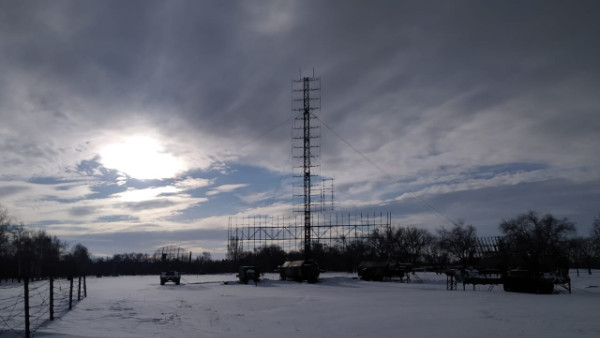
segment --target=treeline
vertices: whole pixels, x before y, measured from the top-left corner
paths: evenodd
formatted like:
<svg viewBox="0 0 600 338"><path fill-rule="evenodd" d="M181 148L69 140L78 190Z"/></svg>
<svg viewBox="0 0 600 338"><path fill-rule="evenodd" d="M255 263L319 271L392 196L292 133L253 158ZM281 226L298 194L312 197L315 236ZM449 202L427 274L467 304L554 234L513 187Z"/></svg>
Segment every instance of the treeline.
<svg viewBox="0 0 600 338"><path fill-rule="evenodd" d="M31 231L27 230L24 225L15 221L10 217L5 209L0 209L0 281L4 280L39 279L49 277L71 277L85 273L91 261L89 253L86 247L80 244L75 245L71 250L67 249L67 244L61 241L55 236L51 236L44 231L39 230Z"/></svg>
<svg viewBox="0 0 600 338"><path fill-rule="evenodd" d="M312 248L312 255L322 269L330 271L355 271L361 261L391 261L409 263L414 267L419 267L442 271L448 267L481 267L500 264L499 259L502 253L512 253L511 263L541 269L547 268L548 264L590 269L600 267L600 217L595 219L588 236L576 237L574 224L567 219L558 219L550 214L540 215L535 212L528 212L511 219L502 221L498 228L503 236L498 236L495 243L501 246L498 250L502 251L490 258L481 255L482 239L477 236L475 227L461 221L448 228L441 228L434 232L414 227L392 227L382 230L375 230L364 240L343 240L333 245L325 245L314 241ZM242 250L240 243L230 239L226 259L213 260L210 253L206 252L192 260L159 261L149 255L139 253L119 254L109 258L96 259L92 264L92 273L102 275L158 274L162 270L177 270L187 274L235 272L241 265L251 265L258 266L262 272L275 271L284 261L302 259L303 253L298 251L286 252L277 245L262 246L252 251Z"/></svg>
<svg viewBox="0 0 600 338"><path fill-rule="evenodd" d="M70 276L81 274L104 276L158 274L162 271L175 270L189 274L218 273L233 272L243 265L256 265L264 272L273 271L286 260L302 259L304 253L295 251L287 252L277 245L263 246L251 251L244 251L234 239L230 239L226 258L215 260L208 251L193 258L170 260L161 260L144 253L129 253L117 254L112 257L91 259L86 247L78 244L68 251L66 244L42 231L26 231L23 225L15 225L9 219L5 211L0 211L0 279L10 278L56 276ZM441 228L433 232L421 228L401 226L375 230L364 240L342 239L332 246L314 241L311 254L323 270L354 272L362 261L389 261L409 263L413 266L441 271L450 266L477 267L498 263L491 262L481 255L481 241L474 226L460 221L448 228ZM575 225L567 219L559 219L550 214L542 215L532 211L501 222L499 226L501 251L513 253L512 264L542 268L548 261L567 260L562 266L585 269L600 268L600 216L595 218L587 236L576 236Z"/></svg>
<svg viewBox="0 0 600 338"><path fill-rule="evenodd" d="M111 257L96 258L91 262L89 274L99 276L139 275L160 274L160 272L172 270L187 274L223 273L235 271L237 268L233 262L225 260L213 260L210 253L205 252L193 259L173 259L165 260L157 259L148 254L140 253L128 253L116 254Z"/></svg>

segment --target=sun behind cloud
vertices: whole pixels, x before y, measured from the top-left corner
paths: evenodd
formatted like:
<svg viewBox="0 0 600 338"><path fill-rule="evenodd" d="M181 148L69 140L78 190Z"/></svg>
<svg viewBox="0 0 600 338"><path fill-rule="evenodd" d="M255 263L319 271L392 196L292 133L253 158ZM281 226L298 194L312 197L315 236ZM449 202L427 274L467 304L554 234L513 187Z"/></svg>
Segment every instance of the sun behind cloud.
<svg viewBox="0 0 600 338"><path fill-rule="evenodd" d="M127 138L121 142L108 145L100 151L101 161L104 166L108 168L115 169L131 177L138 179L159 179L175 177L179 173L184 171L184 166L181 160L170 153L166 152L160 142L155 138L144 136L134 136Z"/></svg>

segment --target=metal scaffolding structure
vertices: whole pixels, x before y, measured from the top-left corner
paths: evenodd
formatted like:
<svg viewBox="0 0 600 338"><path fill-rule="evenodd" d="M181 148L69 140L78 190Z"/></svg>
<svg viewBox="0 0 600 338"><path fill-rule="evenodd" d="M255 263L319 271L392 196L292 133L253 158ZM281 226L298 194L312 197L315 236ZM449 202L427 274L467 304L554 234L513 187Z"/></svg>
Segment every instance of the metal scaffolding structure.
<svg viewBox="0 0 600 338"><path fill-rule="evenodd" d="M285 251L299 251L304 250L305 241L304 234L304 216L298 214L294 216L280 216L276 217L268 216L229 217L228 232L229 245L236 246L239 251L254 251L262 247L273 245L278 245ZM318 243L324 246L338 246L343 248L351 242L365 240L371 237L375 229L386 229L391 227L391 213L370 214L312 213L311 220L310 236L312 243Z"/></svg>
<svg viewBox="0 0 600 338"><path fill-rule="evenodd" d="M333 179L320 176L320 142L321 130L317 117L312 113L322 107L320 94L321 86L320 78L314 76L314 70L312 76L304 76L292 81L292 112L295 114L292 129L293 193L293 216L266 216L230 217L228 227L228 250L243 251L255 250L260 247L276 244L286 251L302 251L306 260L310 260L312 243L317 242L323 245L337 245L344 246L347 242L367 239L376 228L391 227L391 214L364 214L348 215L333 213Z"/></svg>
<svg viewBox="0 0 600 338"><path fill-rule="evenodd" d="M155 251L152 257L154 261L190 261L191 263L192 252L178 246L174 245L162 247Z"/></svg>
<svg viewBox="0 0 600 338"><path fill-rule="evenodd" d="M314 149L320 149L320 145L314 143L312 139L317 139L321 136L314 132L321 130L317 126L311 124L311 120L315 119L312 111L320 109L320 79L314 77L302 77L298 80L293 80L292 85L292 110L298 113L294 121L292 152L292 156L294 160L301 162L301 165L296 165L294 169L301 169L300 173L293 176L302 180L302 194L297 196L302 197L302 209L304 221L304 255L305 259L311 259L311 223L312 219L311 214L314 201L313 196L313 174L311 171L313 166L317 167L318 153ZM297 128L296 125L302 125Z"/></svg>

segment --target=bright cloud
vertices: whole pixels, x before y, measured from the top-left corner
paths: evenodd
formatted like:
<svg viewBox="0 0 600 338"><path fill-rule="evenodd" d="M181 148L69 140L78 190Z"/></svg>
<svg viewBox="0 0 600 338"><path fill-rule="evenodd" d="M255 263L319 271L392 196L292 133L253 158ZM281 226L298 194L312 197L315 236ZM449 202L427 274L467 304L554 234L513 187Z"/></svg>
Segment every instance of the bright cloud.
<svg viewBox="0 0 600 338"><path fill-rule="evenodd" d="M153 138L141 136L130 137L119 143L108 145L101 150L101 160L104 166L108 168L115 169L137 179L154 179L169 178L173 177L184 170L182 162L177 158L171 154L166 152L157 140Z"/></svg>
<svg viewBox="0 0 600 338"><path fill-rule="evenodd" d="M206 193L206 195L210 196L219 194L232 192L238 189L248 186L248 184L226 184L224 185L218 186L212 189Z"/></svg>

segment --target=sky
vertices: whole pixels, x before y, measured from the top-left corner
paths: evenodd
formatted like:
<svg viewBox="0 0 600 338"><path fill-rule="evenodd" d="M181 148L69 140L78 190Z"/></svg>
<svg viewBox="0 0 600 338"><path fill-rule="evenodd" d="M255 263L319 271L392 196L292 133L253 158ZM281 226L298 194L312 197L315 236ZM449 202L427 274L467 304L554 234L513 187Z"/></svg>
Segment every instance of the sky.
<svg viewBox="0 0 600 338"><path fill-rule="evenodd" d="M333 180L336 213L390 212L393 225L422 227L433 232L461 220L476 227L479 236L499 235L499 223L531 210L575 221L580 235L587 235L595 217L600 217L600 62L600 5L595 1L186 1L0 1L0 205L29 228L44 230L70 244L83 243L95 257L128 252L152 253L164 245L177 245L198 253L209 250L214 257L225 256L229 217L293 214L292 80L313 74L321 79L321 109L314 112L320 131L319 175Z"/></svg>

